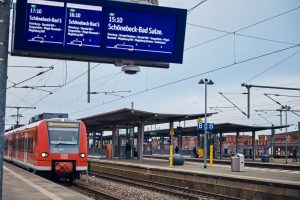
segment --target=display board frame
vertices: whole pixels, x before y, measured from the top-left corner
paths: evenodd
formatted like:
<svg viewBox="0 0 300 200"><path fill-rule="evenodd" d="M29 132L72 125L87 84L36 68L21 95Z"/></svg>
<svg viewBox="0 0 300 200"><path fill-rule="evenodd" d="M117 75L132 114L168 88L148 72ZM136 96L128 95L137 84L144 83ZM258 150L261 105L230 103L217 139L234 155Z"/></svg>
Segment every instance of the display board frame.
<svg viewBox="0 0 300 200"><path fill-rule="evenodd" d="M66 0L60 1L46 0L49 2L62 2L66 8L67 3L72 4L78 4L102 7L103 11L103 16L107 16L109 10L113 10L121 12L125 11L138 13L136 17L139 18L139 13L151 16L159 15L161 18L171 16L170 19L174 19L176 20L174 29L174 39L171 53L167 54L163 54L148 52L139 52L125 51L105 48L105 37L107 33L108 26L107 17L102 17L101 21L102 25L100 34L102 34L101 43L101 47L96 50L92 49L85 49L78 47L78 48L54 45L41 42L35 42L35 43L28 41L28 16L27 1L40 1L38 0L17 0L15 8L12 39L12 44L11 55L16 56L21 56L45 58L50 58L94 62L113 63L119 65L125 65L128 63L142 66L161 67L165 68L169 66L169 63L182 63L183 61L184 42L185 34L187 10L183 9L172 8L149 5L136 4L121 2L102 0ZM163 23L162 25L165 29L170 25ZM41 12L38 10L34 10L30 12Z"/></svg>

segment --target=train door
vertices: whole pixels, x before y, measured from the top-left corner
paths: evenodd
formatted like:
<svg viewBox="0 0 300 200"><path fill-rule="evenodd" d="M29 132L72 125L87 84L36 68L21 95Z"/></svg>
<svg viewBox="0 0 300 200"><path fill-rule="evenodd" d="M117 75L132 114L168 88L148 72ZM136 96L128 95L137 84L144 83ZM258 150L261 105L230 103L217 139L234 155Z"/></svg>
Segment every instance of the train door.
<svg viewBox="0 0 300 200"><path fill-rule="evenodd" d="M18 154L19 140L19 136L20 135L16 134L16 138L15 143L16 147L15 145L15 159L18 160Z"/></svg>
<svg viewBox="0 0 300 200"><path fill-rule="evenodd" d="M27 159L28 147L28 132L25 133L24 142L24 163L26 164L27 163Z"/></svg>
<svg viewBox="0 0 300 200"><path fill-rule="evenodd" d="M8 148L7 146L8 155L10 162L12 159L12 135L9 135L8 138Z"/></svg>

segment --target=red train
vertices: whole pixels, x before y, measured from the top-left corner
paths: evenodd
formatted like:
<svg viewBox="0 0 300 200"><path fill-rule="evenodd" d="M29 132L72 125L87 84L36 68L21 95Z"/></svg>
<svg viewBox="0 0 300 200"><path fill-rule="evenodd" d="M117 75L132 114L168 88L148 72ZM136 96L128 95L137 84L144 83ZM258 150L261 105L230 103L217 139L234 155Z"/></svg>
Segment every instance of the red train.
<svg viewBox="0 0 300 200"><path fill-rule="evenodd" d="M33 172L53 178L64 178L72 181L80 177L81 172L87 170L88 165L87 160L87 139L85 126L82 121L60 118L55 118L51 119L45 119L7 132L4 136L4 159L11 162L33 171Z"/></svg>

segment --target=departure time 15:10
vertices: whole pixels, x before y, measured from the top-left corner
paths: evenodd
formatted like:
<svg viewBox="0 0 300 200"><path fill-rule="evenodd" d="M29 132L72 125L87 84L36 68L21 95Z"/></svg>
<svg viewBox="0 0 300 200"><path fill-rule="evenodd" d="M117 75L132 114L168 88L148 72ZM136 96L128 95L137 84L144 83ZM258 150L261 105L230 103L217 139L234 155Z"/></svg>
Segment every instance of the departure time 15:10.
<svg viewBox="0 0 300 200"><path fill-rule="evenodd" d="M109 16L109 22L112 23L123 23L123 19L124 18L120 17Z"/></svg>

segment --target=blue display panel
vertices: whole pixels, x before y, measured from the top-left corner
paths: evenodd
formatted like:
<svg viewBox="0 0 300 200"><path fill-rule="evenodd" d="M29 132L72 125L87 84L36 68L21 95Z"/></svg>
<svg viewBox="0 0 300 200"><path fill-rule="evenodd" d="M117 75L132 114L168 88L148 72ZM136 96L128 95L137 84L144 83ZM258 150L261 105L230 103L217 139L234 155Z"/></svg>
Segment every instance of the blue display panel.
<svg viewBox="0 0 300 200"><path fill-rule="evenodd" d="M64 38L65 12L64 3L60 2L43 1L37 0L28 0L27 5L26 28L27 32L26 33L26 38L28 42L53 44L62 46Z"/></svg>
<svg viewBox="0 0 300 200"><path fill-rule="evenodd" d="M109 9L106 13L106 20L107 26L104 32L106 33L105 46L107 49L111 49L124 51L139 52L144 52L158 54L167 54L171 55L174 50L175 37L176 25L176 17L168 15L137 12L128 11L115 9Z"/></svg>
<svg viewBox="0 0 300 200"><path fill-rule="evenodd" d="M113 63L117 60L131 60L140 65L154 65L151 63L182 63L186 20L186 10L154 6L99 0L65 0L61 1L43 0L17 0L14 31L12 49L12 55L52 58L79 60Z"/></svg>
<svg viewBox="0 0 300 200"><path fill-rule="evenodd" d="M67 3L66 8L67 9L66 14L67 18L66 22L65 35L65 45L74 46L85 48L90 48L88 47L97 48L101 48L101 30L100 26L102 17L102 7L100 6L83 5L71 3Z"/></svg>

